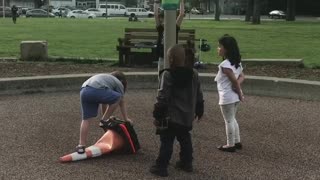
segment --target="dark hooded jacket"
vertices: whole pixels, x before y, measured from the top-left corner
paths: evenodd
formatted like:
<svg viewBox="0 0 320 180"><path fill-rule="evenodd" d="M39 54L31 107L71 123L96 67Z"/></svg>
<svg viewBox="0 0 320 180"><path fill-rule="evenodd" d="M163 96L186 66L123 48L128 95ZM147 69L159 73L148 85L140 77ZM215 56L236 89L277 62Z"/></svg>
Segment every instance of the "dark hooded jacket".
<svg viewBox="0 0 320 180"><path fill-rule="evenodd" d="M155 119L158 120L169 116L169 128L175 128L187 130L192 130L192 124L196 114L196 108L197 104L202 103L202 109L203 107L203 96L197 71L193 69L184 67L178 67L174 69L167 69L163 71L160 75L160 86L158 90L157 101L155 105L154 114ZM203 114L203 108L202 111Z"/></svg>

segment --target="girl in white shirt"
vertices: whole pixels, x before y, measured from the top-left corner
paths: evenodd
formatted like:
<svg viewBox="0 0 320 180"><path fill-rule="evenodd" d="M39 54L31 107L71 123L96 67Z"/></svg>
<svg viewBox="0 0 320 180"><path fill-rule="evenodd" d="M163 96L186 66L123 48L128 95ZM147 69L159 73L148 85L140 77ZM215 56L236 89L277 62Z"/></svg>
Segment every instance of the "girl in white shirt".
<svg viewBox="0 0 320 180"><path fill-rule="evenodd" d="M223 58L223 62L219 64L219 70L215 80L217 83L217 87L219 95L219 103L222 114L225 122L227 139L227 144L218 147L219 150L229 152L234 152L238 149L242 149L242 144L240 143L240 139L239 126L236 119L236 115L237 109L239 102L245 100L241 88L241 84L244 79L243 69L241 63L241 57L239 49L237 42L233 37L228 35L224 35L219 39L218 54Z"/></svg>

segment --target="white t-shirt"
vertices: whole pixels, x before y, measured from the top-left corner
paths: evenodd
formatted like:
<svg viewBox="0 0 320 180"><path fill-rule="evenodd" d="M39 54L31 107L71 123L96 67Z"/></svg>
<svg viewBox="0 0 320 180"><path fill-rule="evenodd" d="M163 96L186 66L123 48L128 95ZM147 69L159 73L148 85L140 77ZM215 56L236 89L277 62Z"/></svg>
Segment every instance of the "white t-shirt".
<svg viewBox="0 0 320 180"><path fill-rule="evenodd" d="M227 75L222 72L222 67L225 68L231 69L235 75L236 78L238 78L240 74L241 74L243 69L241 63L240 65L236 70L236 68L233 64L232 66L230 62L227 58L226 60L219 64L219 70L215 80L217 83L217 88L219 95L219 105L224 105L233 103L241 101L240 100L238 94L232 90L232 84Z"/></svg>

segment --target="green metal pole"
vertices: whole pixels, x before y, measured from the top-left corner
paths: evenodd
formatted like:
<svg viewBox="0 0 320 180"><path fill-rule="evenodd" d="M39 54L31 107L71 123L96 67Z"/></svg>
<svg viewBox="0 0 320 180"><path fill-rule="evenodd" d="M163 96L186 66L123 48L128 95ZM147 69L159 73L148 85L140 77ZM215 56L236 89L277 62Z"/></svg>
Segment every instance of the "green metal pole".
<svg viewBox="0 0 320 180"><path fill-rule="evenodd" d="M171 47L176 44L176 10L164 10L164 68L169 68L169 61L167 57L167 50Z"/></svg>

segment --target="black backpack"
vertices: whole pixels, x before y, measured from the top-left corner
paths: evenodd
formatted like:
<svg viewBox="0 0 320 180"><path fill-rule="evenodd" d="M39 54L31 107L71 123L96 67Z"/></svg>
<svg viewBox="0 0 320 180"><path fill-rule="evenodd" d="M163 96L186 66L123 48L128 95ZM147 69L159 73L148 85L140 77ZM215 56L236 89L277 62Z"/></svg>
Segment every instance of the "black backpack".
<svg viewBox="0 0 320 180"><path fill-rule="evenodd" d="M99 125L105 132L109 130L114 130L124 138L126 143L125 146L124 152L134 154L140 149L140 143L139 143L137 135L131 123L112 116L109 119L105 120L101 120Z"/></svg>

